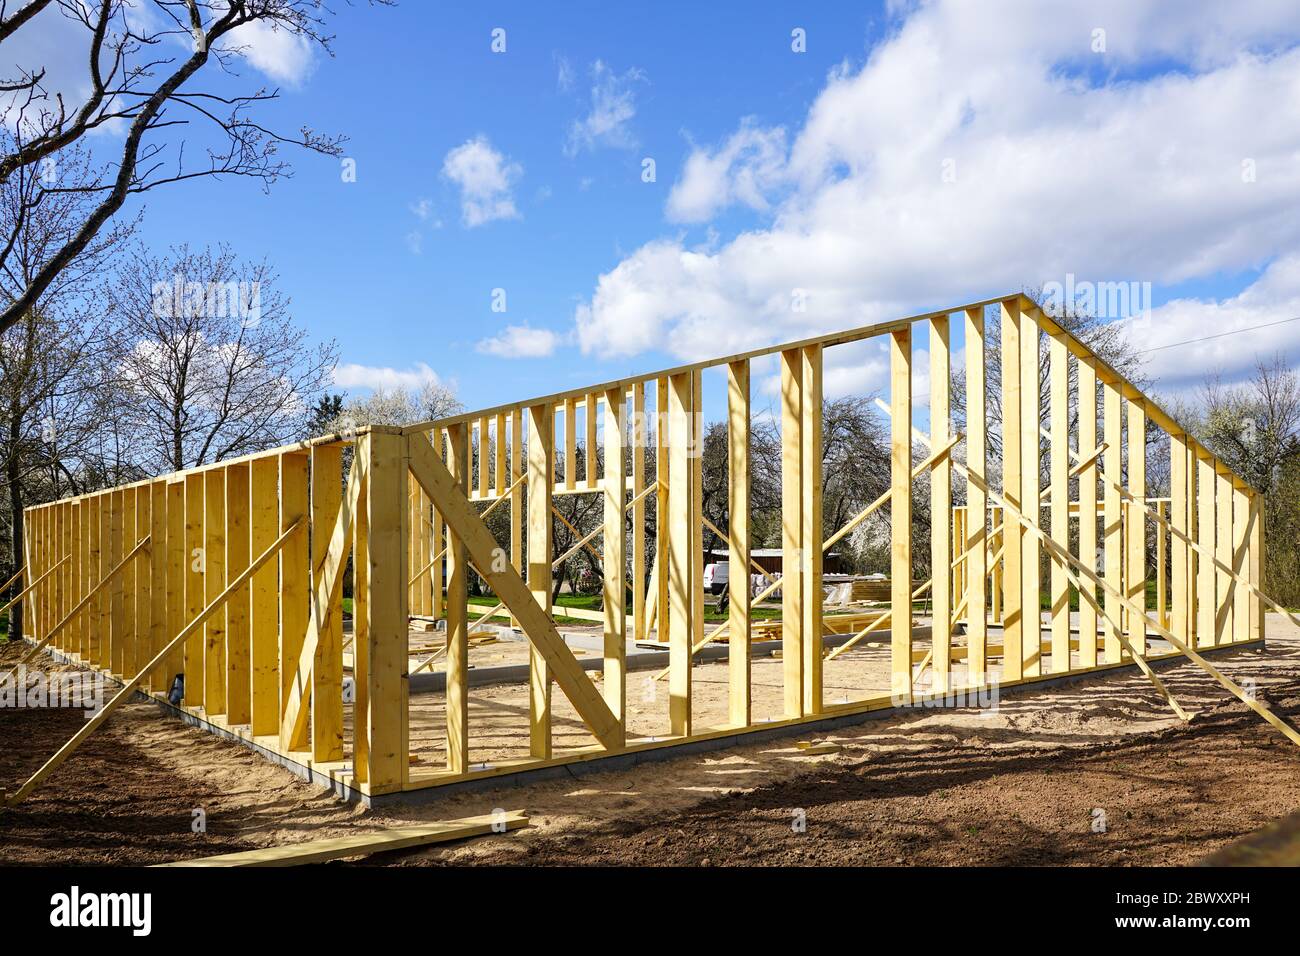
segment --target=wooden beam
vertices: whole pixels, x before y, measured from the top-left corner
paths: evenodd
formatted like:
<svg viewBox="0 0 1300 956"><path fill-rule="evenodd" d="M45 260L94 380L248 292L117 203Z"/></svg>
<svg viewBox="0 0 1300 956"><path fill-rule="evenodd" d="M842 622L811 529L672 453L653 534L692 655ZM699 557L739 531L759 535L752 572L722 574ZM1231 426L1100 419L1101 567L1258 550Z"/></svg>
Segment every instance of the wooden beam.
<svg viewBox="0 0 1300 956"><path fill-rule="evenodd" d="M514 569L494 561L494 553L499 549L490 532L456 486L455 480L445 466L417 442L411 443L410 467L448 523L462 539L470 559L492 589L520 619L530 642L542 652L554 678L592 734L606 749L616 749L618 726L616 719L557 631L549 615L540 607Z"/></svg>
<svg viewBox="0 0 1300 956"><path fill-rule="evenodd" d="M205 542L204 537L204 476L201 471L185 475L185 557L186 567L184 592L186 608L185 624L194 619L205 604L204 567ZM192 638L184 644L184 705L194 707L203 707L205 674L204 655L204 635L201 629L194 629ZM105 538L101 524L101 539Z"/></svg>
<svg viewBox="0 0 1300 956"><path fill-rule="evenodd" d="M1022 389L1020 331L1020 303L1018 298L1001 302L1002 470L1003 497L1014 507L1020 507L1022 488L1021 474L1023 446L1022 435ZM1023 649L1026 619L1033 615L1033 608L1022 609L1024 592L1022 566L1024 551L1022 543L1023 533L1018 522L1004 522L1002 575L1003 661L1002 680L1020 680L1023 676ZM1034 430L1035 422L1023 423L1024 428Z"/></svg>
<svg viewBox="0 0 1300 956"><path fill-rule="evenodd" d="M728 488L729 566L739 572L730 574L728 583L730 634L728 648L729 724L734 727L747 727L752 721L750 590L749 585L750 541L749 520L751 475L750 470L750 437L751 407L749 362L743 361L728 365Z"/></svg>
<svg viewBox="0 0 1300 956"><path fill-rule="evenodd" d="M565 401L564 410L564 427L565 431L564 446L564 488L571 491L577 488L577 443L576 439L577 431L577 411L578 401L575 396Z"/></svg>
<svg viewBox="0 0 1300 956"><path fill-rule="evenodd" d="M221 608L232 592L245 582L252 573L275 555L288 537L290 531L280 536L272 547L260 555L243 574L238 577L201 610L180 632L133 677L126 681L121 689L92 717L12 795L4 794L3 807L14 807L38 787L123 703L131 698L145 677L168 656L170 652L193 634L199 632L209 616Z"/></svg>
<svg viewBox="0 0 1300 956"><path fill-rule="evenodd" d="M169 630L168 600L169 580L168 526L169 520L169 486L165 480L157 480L150 485L151 504L150 509L150 551L149 572L151 581L150 590L150 656L159 652L165 645ZM159 667L150 675L149 690L166 692L174 674L166 667Z"/></svg>
<svg viewBox="0 0 1300 956"><path fill-rule="evenodd" d="M588 490L597 490L598 464L599 457L597 440L599 399L598 394L589 392L585 397L584 408L584 417L585 433L584 448L586 472L586 486Z"/></svg>
<svg viewBox="0 0 1300 956"><path fill-rule="evenodd" d="M243 585L234 591L228 601L225 658L226 719L231 726L251 724L251 695L252 679L250 627L249 623L250 597L248 585ZM225 567L227 576L237 578L246 569L252 554L249 513L251 473L249 463L235 463L225 469L226 487Z"/></svg>
<svg viewBox="0 0 1300 956"><path fill-rule="evenodd" d="M912 413L911 384L911 327L891 333L889 338L891 373L891 694L896 703L907 704L912 703L911 554L911 444L910 433Z"/></svg>
<svg viewBox="0 0 1300 956"><path fill-rule="evenodd" d="M459 840L494 833L511 831L529 825L525 811L513 811L507 814L490 814L429 824L390 828L381 831L345 837L312 841L162 864L169 867L280 867L322 863L327 861Z"/></svg>
<svg viewBox="0 0 1300 956"><path fill-rule="evenodd" d="M167 576L166 587L166 634L178 634L190 618L186 598L186 579L189 571L186 548L186 518L185 481L167 482L167 526L166 549ZM175 678L183 678L185 665L185 650L183 646L176 648L170 656L164 659L162 668L168 692Z"/></svg>
<svg viewBox="0 0 1300 956"><path fill-rule="evenodd" d="M801 501L800 547L803 558L802 594L803 629L802 698L803 714L809 717L823 712L823 589L822 428L823 402L821 346L815 345L802 348L800 440L801 444L800 492Z"/></svg>
<svg viewBox="0 0 1300 956"><path fill-rule="evenodd" d="M51 626L41 638L24 652L19 661L9 672L7 677L11 678L17 673L20 666L28 662L53 641L80 612L98 595L117 581L124 570L131 566L135 558L146 551L150 541L146 539L137 543L130 552L119 561L61 620ZM56 570L64 562L60 561L45 572L45 576Z"/></svg>
<svg viewBox="0 0 1300 956"><path fill-rule="evenodd" d="M1049 338L1050 404L1052 442L1050 446L1051 494L1051 532L1056 541L1070 541L1068 499L1070 465L1068 451L1070 442L1069 427L1069 352L1063 337L1053 336ZM1052 673L1064 673L1071 670L1069 585L1066 565L1058 557L1051 565L1050 617L1052 638L1051 669ZM1081 441L1080 451L1086 447Z"/></svg>
<svg viewBox="0 0 1300 956"><path fill-rule="evenodd" d="M669 482L668 509L659 518L668 525L667 576L668 582L668 616L670 631L669 662L669 703L670 733L676 736L689 736L691 732L691 660L693 567L690 493L690 435L693 397L692 378L689 373L671 378L669 384Z"/></svg>
<svg viewBox="0 0 1300 956"><path fill-rule="evenodd" d="M364 573L357 583L363 595L357 614L364 614L364 622L357 632L355 663L357 698L354 736L357 770L372 794L400 791L409 774L408 683L406 676L409 647L407 592L406 510L400 504L408 473L407 436L373 430L359 438L355 456L363 463L357 490L362 499L356 520L356 534L364 532L365 550L354 555L355 562L364 562ZM433 455L432 445L423 435L415 435L409 441Z"/></svg>
<svg viewBox="0 0 1300 956"><path fill-rule="evenodd" d="M253 736L277 734L280 722L278 661L279 649L279 594L277 568L269 562L250 579L250 731ZM268 455L253 460L250 467L249 508L251 553L261 553L278 535L279 457Z"/></svg>
<svg viewBox="0 0 1300 956"><path fill-rule="evenodd" d="M526 480L526 470L522 451L523 445L522 436L524 411L513 411L509 422L510 440L509 472L512 480L508 492L510 505L509 512L510 554L511 565L521 574L526 570L523 551L523 486ZM517 621L512 615L511 624L517 626Z"/></svg>
<svg viewBox="0 0 1300 956"><path fill-rule="evenodd" d="M1133 602L1145 609L1146 603L1146 521L1144 512L1146 500L1146 416L1141 400L1127 400L1128 488L1139 507L1126 509L1127 523L1124 539L1126 557L1125 582L1126 593ZM1126 614L1129 641L1144 648L1147 642L1145 615L1139 619Z"/></svg>
<svg viewBox="0 0 1300 956"><path fill-rule="evenodd" d="M8 602L0 608L0 613L3 613L34 590L43 582L52 575L69 560L69 555L64 557L44 571L39 577L23 589Z"/></svg>
<svg viewBox="0 0 1300 956"><path fill-rule="evenodd" d="M1263 615L1263 603L1258 594L1263 582L1265 504L1263 496L1253 491L1250 495L1252 520L1250 538L1250 553L1248 569L1248 580L1253 589L1250 604L1250 622L1249 626L1251 640L1264 638Z"/></svg>
<svg viewBox="0 0 1300 956"><path fill-rule="evenodd" d="M969 681L981 685L986 678L987 611L985 591L989 568L986 523L987 500L982 488L973 481L967 481L968 511L965 546L968 552L966 571L969 582L967 589L967 641L970 655L967 664ZM965 310L966 404L966 456L969 470L981 480L986 477L985 342L983 308Z"/></svg>
<svg viewBox="0 0 1300 956"><path fill-rule="evenodd" d="M552 572L552 492L555 472L554 445L555 408L549 404L528 408L529 432L527 458L527 551L528 557L527 584L532 600L544 614L551 604ZM530 642L530 701L529 716L531 757L550 760L552 753L551 726L552 698L552 679L546 654ZM568 416L565 423L566 431L572 433L573 419ZM572 457L566 461L566 470L572 470Z"/></svg>
<svg viewBox="0 0 1300 956"><path fill-rule="evenodd" d="M297 675L297 664L303 647L310 616L311 563L309 551L309 456L300 452L279 455L280 489L280 532L293 526L298 532L288 539L280 555L279 568L281 607L281 630L279 654L280 692L279 698L280 716L279 722L280 748L284 752L305 750L309 744L306 723L287 719L289 702ZM299 693L310 697L310 687L298 687ZM397 501L406 502L403 495Z"/></svg>
<svg viewBox="0 0 1300 956"><path fill-rule="evenodd" d="M203 557L204 605L210 602L226 588L225 563L225 468L204 471L204 550ZM204 711L209 716L225 713L226 705L225 683L226 671L226 648L225 641L228 607L224 604L207 618L204 628Z"/></svg>
<svg viewBox="0 0 1300 956"><path fill-rule="evenodd" d="M1231 567L1233 548L1233 520L1232 499L1233 489L1231 476L1216 466L1215 485L1215 511L1216 515L1215 554L1218 564ZM1214 636L1216 646L1230 642L1233 631L1233 616L1231 580L1222 570L1216 575L1215 596L1215 619Z"/></svg>
<svg viewBox="0 0 1300 956"><path fill-rule="evenodd" d="M310 746L316 761L342 760L342 724L332 716L336 698L341 715L341 642L334 643L331 632L341 617L341 600L344 572L351 549L353 516L360 505L360 468L365 466L354 457L345 492L337 509L330 503L323 503L319 510L313 507L313 552L321 557L314 561L307 630L297 659L292 665L281 730L282 737L306 742L310 714L311 722ZM334 477L337 470L321 468L321 472ZM339 666L335 669L332 656L339 654ZM313 456L322 448L338 446L313 446ZM315 697L327 698L318 705Z"/></svg>
<svg viewBox="0 0 1300 956"><path fill-rule="evenodd" d="M1233 621L1232 638L1234 642L1249 640L1250 628L1250 595L1243 579L1248 572L1248 553L1251 518L1252 513L1245 489L1233 487L1232 492L1233 521L1232 568L1242 579L1241 583L1234 584L1232 590Z"/></svg>
<svg viewBox="0 0 1300 956"><path fill-rule="evenodd" d="M1041 449L1040 436L1040 327L1032 314L1021 311L1019 338L1021 349L1021 429L1022 449L1020 465L1021 491L1024 512L1035 527L1041 526L1040 486ZM1037 537L1032 534L1021 534L1022 553L1021 568L1024 591L1022 601L1023 630L1022 647L1024 676L1038 676L1041 672L1041 635L1042 629L1040 548Z"/></svg>
<svg viewBox="0 0 1300 956"><path fill-rule="evenodd" d="M930 543L932 576L932 662L932 690L937 693L946 692L949 686L949 666L952 637L951 613L952 603L951 573L952 557L952 537L950 524L953 520L951 462L947 457L932 470L930 487L931 525ZM950 431L950 384L951 380L950 321L948 315L931 319L929 332L930 374L929 424L932 447L941 448L947 443Z"/></svg>
<svg viewBox="0 0 1300 956"><path fill-rule="evenodd" d="M1194 615L1189 607L1188 568L1190 554L1186 543L1178 534L1185 535L1188 529L1188 460L1186 437L1182 434L1171 434L1170 439L1170 478L1171 490L1170 517L1172 526L1177 533L1171 534L1170 546L1171 612L1169 626L1174 632L1186 636L1190 635L1189 623Z"/></svg>
<svg viewBox="0 0 1300 956"><path fill-rule="evenodd" d="M627 428L626 395L619 389L613 389L605 395L604 452L603 580L602 601L604 629L603 697L619 723L620 747L624 745L626 734L626 644L627 637L625 565L626 559L625 527L626 469L624 449Z"/></svg>
<svg viewBox="0 0 1300 956"><path fill-rule="evenodd" d="M1120 601L1123 571L1122 551L1123 523L1121 494L1115 483L1122 473L1122 420L1121 397L1118 382L1106 381L1102 383L1104 436L1107 447L1104 457L1104 468L1107 479L1104 496L1104 519L1102 533L1104 556L1104 577L1106 584L1104 642L1106 663L1120 663L1122 656L1119 628L1113 623L1120 620L1123 612Z"/></svg>
<svg viewBox="0 0 1300 956"><path fill-rule="evenodd" d="M645 451L648 439L647 432L644 382L632 387L632 412L630 437L632 481L632 493L637 502L632 511L631 524L631 579L633 584L632 625L633 641L639 642L647 639L647 589L645 560L646 526L647 513L645 501L639 496L646 486L645 463Z"/></svg>
<svg viewBox="0 0 1300 956"><path fill-rule="evenodd" d="M804 599L807 592L804 583L804 573L807 563L802 549L803 507L802 485L803 365L801 350L793 349L782 353L780 359L781 419L781 441L782 641L782 659L785 718L796 718L804 715L803 692L804 641L813 639L805 634Z"/></svg>
<svg viewBox="0 0 1300 956"><path fill-rule="evenodd" d="M1196 602L1197 614L1196 638L1199 647L1211 647L1215 645L1216 623L1216 576L1212 559L1216 554L1216 531L1215 498L1216 480L1214 460L1204 448L1197 445L1197 507L1196 540L1202 549L1197 558Z"/></svg>
<svg viewBox="0 0 1300 956"><path fill-rule="evenodd" d="M446 766L448 771L459 774L466 772L469 766L468 689L468 596L469 570L465 548L460 536L449 523L447 530L446 654ZM455 423L447 428L449 450L447 470L459 492L467 497L470 487L469 426ZM486 440L480 440L480 475L486 474ZM481 424L485 433L487 424L485 419Z"/></svg>

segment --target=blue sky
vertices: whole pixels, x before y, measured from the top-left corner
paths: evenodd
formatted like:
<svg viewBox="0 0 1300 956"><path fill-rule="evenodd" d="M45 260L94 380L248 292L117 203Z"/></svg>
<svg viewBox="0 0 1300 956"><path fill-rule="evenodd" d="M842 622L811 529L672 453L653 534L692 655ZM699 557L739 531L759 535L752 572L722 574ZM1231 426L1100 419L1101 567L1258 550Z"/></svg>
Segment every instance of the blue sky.
<svg viewBox="0 0 1300 956"><path fill-rule="evenodd" d="M1191 394L1212 371L1232 381L1248 374L1256 357L1280 351L1300 362L1300 323L1255 328L1300 313L1300 20L1287 0L1145 4L1117 0L1048 4L935 0L853 4L434 4L407 0L392 9L336 4L334 59L275 36L253 37L240 89L277 81L283 98L260 114L268 125L346 133L356 182L345 182L339 161L290 151L296 174L264 194L253 181L198 181L149 193L143 236L151 244L227 242L244 257L272 260L300 323L341 346L340 384L352 392L437 375L474 408L1049 283L1136 282L1140 307L1104 317L1123 321L1163 394ZM827 392L869 392L884 385L884 352L866 344L828 354ZM492 52L493 30L505 30L505 52ZM492 311L495 289L505 290L506 312ZM655 161L656 182L641 181L645 160ZM792 30L804 31L806 49L793 50ZM1177 345L1233 329L1240 335Z"/></svg>
<svg viewBox="0 0 1300 956"><path fill-rule="evenodd" d="M334 59L319 58L297 88L286 86L271 115L290 128L302 118L316 128L348 134L347 156L356 159L356 183L342 182L340 163L305 154L290 154L296 173L264 195L251 181L201 182L150 194L144 232L149 242L226 241L247 257L268 256L277 266L298 318L316 334L338 339L343 362L407 372L422 362L456 385L463 400L473 406L585 384L675 361L662 353L606 359L561 346L545 359L505 361L476 350L476 343L513 324L567 332L579 301L590 297L595 278L648 239L687 230L664 221L664 201L695 139L711 143L747 114L770 124L797 124L823 85L827 71L845 56L861 60L882 13L874 4L857 13L796 18L813 36L805 56L790 53L792 17L777 4L760 5L742 17L726 5L667 14L657 5L568 4L543 14L532 4L493 4L491 12L407 1L393 9L339 6ZM519 216L468 228L462 222L458 188L441 173L446 153L479 136L522 169L512 192ZM624 142L595 144L571 154L570 130L592 112L593 69L599 61L636 97ZM742 213L727 216L716 227L734 232L754 219ZM506 53L491 52L492 29L506 29ZM655 159L657 182L642 183L642 159ZM492 312L493 289L505 289L507 312ZM573 77L567 89L561 86L562 63ZM411 209L423 201L429 203L425 220Z"/></svg>

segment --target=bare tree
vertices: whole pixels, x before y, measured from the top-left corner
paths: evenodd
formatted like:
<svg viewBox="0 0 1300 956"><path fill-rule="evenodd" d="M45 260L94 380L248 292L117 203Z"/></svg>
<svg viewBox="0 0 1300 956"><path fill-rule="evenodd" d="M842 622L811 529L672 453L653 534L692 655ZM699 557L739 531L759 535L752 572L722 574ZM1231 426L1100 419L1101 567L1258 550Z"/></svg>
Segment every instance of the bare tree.
<svg viewBox="0 0 1300 956"><path fill-rule="evenodd" d="M12 327L0 334L0 465L6 490L0 505L0 521L8 525L0 568L5 578L23 559L23 507L84 489L87 476L86 460L95 456L92 444L100 425L110 417L104 407L109 351L114 333L104 309L104 284L115 254L129 238L135 222L121 222L87 244ZM31 169L22 168L0 185L0 231L13 240L0 272L0 299L14 299L78 228L91 198L77 193L50 195L37 204L38 180ZM75 147L66 151L66 162L83 169L89 164L84 151ZM21 634L21 608L12 611L11 636ZM0 132L0 149L13 140Z"/></svg>
<svg viewBox="0 0 1300 956"><path fill-rule="evenodd" d="M136 422L142 442L141 464L177 470L282 444L299 434L313 402L330 380L336 359L335 343L311 344L304 329L293 323L288 300L277 291L275 273L266 262L242 262L226 247L193 252L183 245L161 258L137 251L122 268L112 307L120 317L124 334L117 361L124 398L122 416Z"/></svg>
<svg viewBox="0 0 1300 956"><path fill-rule="evenodd" d="M263 88L228 95L229 81L198 89L196 77L237 76L235 67L251 41L249 30L281 32L329 52L331 38L324 32L328 9L318 0L31 0L11 14L0 4L0 47L17 74L0 78L0 123L16 133L0 155L0 184L22 169L38 169L43 184L0 240L0 268L8 263L23 219L50 194L79 193L95 198L74 231L0 311L0 333L16 324L122 208L128 198L163 185L206 176L248 177L268 185L291 172L277 151L285 143L328 156L340 156L343 137L318 133L303 125L293 136L269 130L252 113L278 97L278 90ZM47 64L23 62L34 45L24 40L37 30L67 28L81 36L88 72L78 104L67 102ZM120 146L103 163L79 176L62 161L67 151L93 132L114 126L126 128Z"/></svg>
<svg viewBox="0 0 1300 956"><path fill-rule="evenodd" d="M1280 354L1268 359L1258 358L1252 379L1242 385L1225 386L1218 374L1207 381L1202 390L1200 416L1196 424L1199 437L1212 451L1257 488L1267 493L1276 489L1283 461L1300 450L1300 378Z"/></svg>

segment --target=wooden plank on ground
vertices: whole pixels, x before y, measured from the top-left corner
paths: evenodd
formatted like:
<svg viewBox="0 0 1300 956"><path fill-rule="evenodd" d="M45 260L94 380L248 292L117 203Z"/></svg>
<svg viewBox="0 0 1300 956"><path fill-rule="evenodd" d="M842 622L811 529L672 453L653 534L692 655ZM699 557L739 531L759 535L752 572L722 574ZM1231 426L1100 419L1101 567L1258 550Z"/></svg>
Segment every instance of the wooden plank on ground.
<svg viewBox="0 0 1300 956"><path fill-rule="evenodd" d="M436 823L394 828L346 837L314 841L163 864L167 867L270 867L303 865L445 842L518 829L529 824L525 811L512 811L508 813L464 818Z"/></svg>

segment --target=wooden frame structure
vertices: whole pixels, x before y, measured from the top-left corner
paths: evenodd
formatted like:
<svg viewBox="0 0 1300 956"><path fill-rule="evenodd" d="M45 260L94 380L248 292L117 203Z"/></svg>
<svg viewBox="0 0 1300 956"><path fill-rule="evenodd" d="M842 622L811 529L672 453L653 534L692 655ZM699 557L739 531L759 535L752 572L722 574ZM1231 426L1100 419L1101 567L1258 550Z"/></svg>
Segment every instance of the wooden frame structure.
<svg viewBox="0 0 1300 956"><path fill-rule="evenodd" d="M34 641L162 699L183 673L185 712L366 798L869 712L948 694L1090 672L1195 651L1263 640L1262 500L1178 424L1024 296L1012 295L400 428L377 426L26 509L27 612ZM752 597L746 574L733 574L727 621L705 628L702 529L703 372L717 368L725 377L730 563L749 568L751 375L764 358L779 367L784 570L779 581ZM822 366L829 349L882 338L890 365L890 490L841 529L822 528ZM470 574L480 576L528 641L527 756L486 764L473 761L468 676ZM559 634L552 609L552 516L555 497L600 495L604 523L573 546L599 549L603 568L603 679L594 681ZM892 607L826 656L821 560L830 547L882 508L889 512ZM416 767L411 763L409 623L413 617L446 621L445 767ZM665 735L629 734L626 648L652 634L668 651ZM780 588L782 713L755 723L752 698L751 607ZM824 668L874 631L889 642L890 692L837 703L825 700ZM726 722L704 728L693 720L692 672L697 651L726 635ZM914 332L927 332L931 388L928 432L915 427L912 396ZM1167 497L1149 497L1145 472L1147 433L1153 426L1168 435L1172 487ZM585 743L555 748L556 689L585 728ZM929 472L930 541L913 541L913 483ZM350 557L353 568L353 669L344 669L343 582ZM913 600L928 589L935 624L928 632L913 627ZM953 333L961 329L965 394L954 402ZM494 538L481 508L507 512L508 541ZM1148 608L1148 540L1157 540L1155 610ZM932 578L914 589L913 557L928 548ZM991 415L994 357L1000 370L999 416ZM652 505L659 516L647 550L646 515ZM997 316L998 342L984 332L989 316Z"/></svg>

